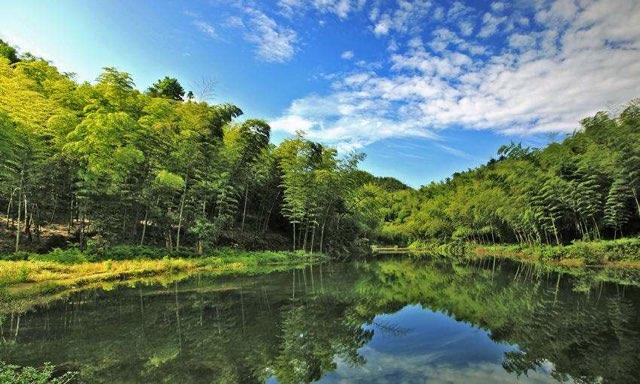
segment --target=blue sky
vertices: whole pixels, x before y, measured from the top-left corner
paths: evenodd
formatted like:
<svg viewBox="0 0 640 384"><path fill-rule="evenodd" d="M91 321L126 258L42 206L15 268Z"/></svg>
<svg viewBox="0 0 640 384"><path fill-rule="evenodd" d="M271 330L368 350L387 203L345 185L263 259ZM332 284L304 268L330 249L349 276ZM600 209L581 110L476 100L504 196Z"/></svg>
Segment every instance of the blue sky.
<svg viewBox="0 0 640 384"><path fill-rule="evenodd" d="M198 92L204 80L216 82L212 102L231 101L243 109L247 117L263 117L272 123L275 142L302 129L311 138L337 147L343 152L357 150L368 154L362 167L376 174L394 176L415 187L486 162L502 144L515 141L539 147L579 128L579 119L602 109L616 110L640 93L640 2L633 0L438 1L434 0L272 0L268 1L220 0L182 2L166 1L3 1L0 14L0 37L24 50L49 59L63 71L75 72L79 80L93 81L105 65L130 72L141 90L165 75L177 77L186 88Z"/></svg>

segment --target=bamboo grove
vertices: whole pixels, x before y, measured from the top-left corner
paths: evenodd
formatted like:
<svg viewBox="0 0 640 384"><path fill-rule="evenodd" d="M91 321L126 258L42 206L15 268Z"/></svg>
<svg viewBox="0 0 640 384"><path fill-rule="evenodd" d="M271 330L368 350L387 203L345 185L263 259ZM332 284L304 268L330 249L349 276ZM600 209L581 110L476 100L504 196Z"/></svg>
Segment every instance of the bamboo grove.
<svg viewBox="0 0 640 384"><path fill-rule="evenodd" d="M355 169L362 155L339 156L335 150L310 141L300 134L276 146L270 143L270 127L265 121L252 119L237 121L243 111L231 104L212 105L198 100L191 91L186 94L177 79L165 77L144 92L137 91L130 74L106 67L94 83L77 83L71 74L60 73L51 63L28 54L20 55L10 46L0 41L0 203L2 207L3 247L17 250L40 242L45 228L55 235L47 237L48 247L74 244L81 248L123 244L163 246L170 250L202 253L217 245L240 245L249 248L276 248L326 252L348 252L363 234L353 209L354 193L363 174Z"/></svg>
<svg viewBox="0 0 640 384"><path fill-rule="evenodd" d="M456 174L444 181L427 185L416 191L408 189L390 192L370 185L369 197L364 204L372 212L384 218L381 230L386 240L419 241L448 241L457 239L482 243L520 243L525 245L546 244L565 244L575 240L615 239L624 236L637 236L640 226L640 103L632 101L617 115L601 112L581 120L582 128L559 142L554 142L542 149L530 149L514 143L500 147L497 158L480 167Z"/></svg>
<svg viewBox="0 0 640 384"><path fill-rule="evenodd" d="M274 146L270 141L270 127L264 120L240 120L242 110L231 104L212 105L202 101L172 77L160 79L144 92L137 90L129 73L106 67L94 83L77 83L71 74L61 73L51 63L28 54L19 55L12 47L0 41L0 197L2 248L16 251L26 247L48 249L61 246L96 247L122 244L163 246L172 251L188 251L200 254L219 245L237 245L250 249L290 249L346 255L367 250L370 243L446 242L457 240L481 243L564 244L577 240L611 239L637 235L640 227L640 102L632 101L618 114L601 112L581 120L582 129L539 150L513 143L500 148L496 158L484 165L414 190L392 178L375 177L357 168L363 154L338 155L335 149L307 140L303 132ZM42 245L41 235L46 230L50 232Z"/></svg>

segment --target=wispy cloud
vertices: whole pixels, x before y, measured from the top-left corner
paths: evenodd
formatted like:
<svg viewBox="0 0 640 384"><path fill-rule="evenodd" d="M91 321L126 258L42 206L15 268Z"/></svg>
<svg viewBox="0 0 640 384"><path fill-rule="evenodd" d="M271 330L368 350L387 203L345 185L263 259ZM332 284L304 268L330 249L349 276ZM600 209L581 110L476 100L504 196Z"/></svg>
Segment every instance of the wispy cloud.
<svg viewBox="0 0 640 384"><path fill-rule="evenodd" d="M341 58L345 60L350 60L354 58L354 54L353 51L345 51L341 54Z"/></svg>
<svg viewBox="0 0 640 384"><path fill-rule="evenodd" d="M277 62L281 63L289 60L294 56L296 49L295 45L298 38L296 32L292 29L280 25L272 18L268 16L263 12L254 8L246 8L246 13L249 19L247 24L246 39L256 45L256 54L262 60L268 62Z"/></svg>
<svg viewBox="0 0 640 384"><path fill-rule="evenodd" d="M349 15L351 13L362 9L367 1L363 0L279 0L278 5L282 13L287 16L291 17L298 13L303 13L311 10L315 10L324 13L333 14L342 19L346 19Z"/></svg>
<svg viewBox="0 0 640 384"><path fill-rule="evenodd" d="M436 143L436 146L440 148L444 151L450 154L460 158L467 159L471 159L474 157L469 154L463 151L449 146L444 144Z"/></svg>
<svg viewBox="0 0 640 384"><path fill-rule="evenodd" d="M194 20L193 23L200 31L209 37L213 39L215 39L219 38L215 28L210 24L206 22L199 20Z"/></svg>

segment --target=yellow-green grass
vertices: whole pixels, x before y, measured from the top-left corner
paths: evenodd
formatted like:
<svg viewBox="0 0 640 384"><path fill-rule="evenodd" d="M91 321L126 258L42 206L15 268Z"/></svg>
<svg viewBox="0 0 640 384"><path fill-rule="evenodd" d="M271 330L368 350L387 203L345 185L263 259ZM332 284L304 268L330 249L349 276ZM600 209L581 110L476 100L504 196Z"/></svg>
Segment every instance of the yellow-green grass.
<svg viewBox="0 0 640 384"><path fill-rule="evenodd" d="M225 251L224 255L190 259L169 259L151 260L145 259L113 261L89 262L74 264L64 264L56 262L31 260L25 261L0 261L0 313L21 312L33 306L51 301L81 290L98 288L109 289L117 285L130 285L140 283L167 283L183 279L195 273L205 273L215 275L264 273L280 269L293 268L322 260L325 256L293 253L255 252L243 253L239 252L231 254Z"/></svg>

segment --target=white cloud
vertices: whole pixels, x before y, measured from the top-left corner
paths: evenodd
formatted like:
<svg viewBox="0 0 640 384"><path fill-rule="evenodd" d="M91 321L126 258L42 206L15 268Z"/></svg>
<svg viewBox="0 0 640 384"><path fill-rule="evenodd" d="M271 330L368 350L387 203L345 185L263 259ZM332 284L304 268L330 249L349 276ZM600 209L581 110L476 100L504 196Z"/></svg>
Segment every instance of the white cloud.
<svg viewBox="0 0 640 384"><path fill-rule="evenodd" d="M402 33L416 33L422 30L421 24L429 16L429 12L432 8L432 4L430 0L417 0L413 1L403 0L399 0L397 9L381 14L378 18L378 11L376 11L375 18L371 18L375 23L373 30L376 36L382 36L386 35L391 31Z"/></svg>
<svg viewBox="0 0 640 384"><path fill-rule="evenodd" d="M268 62L285 62L291 59L295 52L295 44L297 40L297 35L294 30L280 25L274 20L261 11L253 8L246 8L245 11L249 18L247 25L246 39L256 45L257 49L257 56L261 59Z"/></svg>
<svg viewBox="0 0 640 384"><path fill-rule="evenodd" d="M216 39L218 38L218 35L214 27L208 23L205 22L200 20L195 20L193 23L200 31L206 35L211 38Z"/></svg>
<svg viewBox="0 0 640 384"><path fill-rule="evenodd" d="M473 129L489 129L516 135L550 132L570 132L578 128L580 119L608 106L622 104L637 96L640 89L640 2L621 0L556 0L537 3L533 18L525 18L515 11L509 18L490 13L482 15L473 14L454 22L453 26L461 29L460 35L441 24L431 32L430 38L408 38L405 52L400 50L394 32L413 31L415 18L397 24L394 11L387 11L375 18L375 32L380 36L391 34L389 46L393 48L386 71L358 70L340 80L334 80L333 91L325 95L312 95L295 100L283 114L273 122L274 129L292 133L297 126L309 132L311 138L349 147L361 146L384 138L416 136L438 138L438 130L454 127ZM497 47L491 42L479 43L475 37L463 34L460 21L482 16L479 38L493 36L504 41L504 46ZM469 11L454 5L448 10L458 7L452 16ZM509 24L511 29L498 29Z"/></svg>
<svg viewBox="0 0 640 384"><path fill-rule="evenodd" d="M497 31L499 26L506 21L507 17L505 16L499 17L487 12L483 17L483 24L478 36L484 38L488 37L492 35Z"/></svg>
<svg viewBox="0 0 640 384"><path fill-rule="evenodd" d="M300 12L305 12L310 9L314 9L322 13L327 13L336 15L339 19L346 19L350 13L362 9L365 3L365 0L279 0L278 5L284 15L291 17Z"/></svg>
<svg viewBox="0 0 640 384"><path fill-rule="evenodd" d="M245 28L245 25L241 17L235 16L231 16L227 18L225 25L229 27L236 28Z"/></svg>
<svg viewBox="0 0 640 384"><path fill-rule="evenodd" d="M505 4L502 2L495 2L491 4L491 9L495 12L500 12L504 10L505 8Z"/></svg>
<svg viewBox="0 0 640 384"><path fill-rule="evenodd" d="M447 17L450 19L457 19L462 17L473 13L473 8L470 7L459 1L457 1L452 4L447 13Z"/></svg>
<svg viewBox="0 0 640 384"><path fill-rule="evenodd" d="M474 26L473 22L466 20L459 22L458 25L460 31L463 36L469 36L473 33L474 27Z"/></svg>
<svg viewBox="0 0 640 384"><path fill-rule="evenodd" d="M349 60L353 59L354 55L353 51L345 51L341 54L341 58L345 60Z"/></svg>

